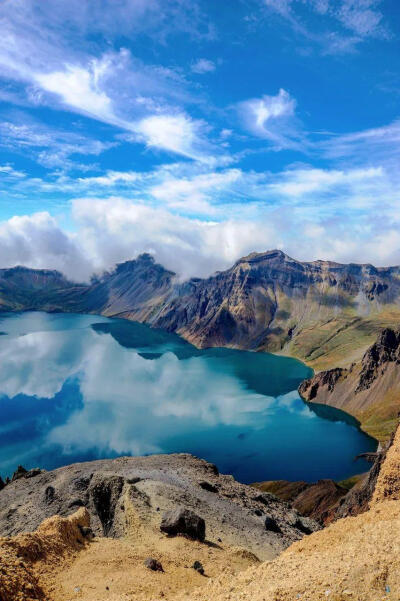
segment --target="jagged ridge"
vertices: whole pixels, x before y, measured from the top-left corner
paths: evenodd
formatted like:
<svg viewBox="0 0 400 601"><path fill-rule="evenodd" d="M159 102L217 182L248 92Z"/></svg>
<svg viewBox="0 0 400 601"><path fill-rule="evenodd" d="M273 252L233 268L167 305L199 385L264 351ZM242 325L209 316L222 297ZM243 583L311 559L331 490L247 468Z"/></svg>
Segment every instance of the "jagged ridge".
<svg viewBox="0 0 400 601"><path fill-rule="evenodd" d="M229 269L205 279L194 278L182 284L174 274L156 263L151 255L145 254L134 260L117 265L115 269L92 281L89 285L69 282L58 272L17 267L0 271L0 305L3 310L30 310L88 312L136 320L177 333L199 347L222 346L279 352L297 357L320 369L339 362L343 365L360 356L379 330L400 320L400 267L376 268L371 265L341 264L325 261L303 263L290 258L280 250L262 253L253 253L239 260Z"/></svg>

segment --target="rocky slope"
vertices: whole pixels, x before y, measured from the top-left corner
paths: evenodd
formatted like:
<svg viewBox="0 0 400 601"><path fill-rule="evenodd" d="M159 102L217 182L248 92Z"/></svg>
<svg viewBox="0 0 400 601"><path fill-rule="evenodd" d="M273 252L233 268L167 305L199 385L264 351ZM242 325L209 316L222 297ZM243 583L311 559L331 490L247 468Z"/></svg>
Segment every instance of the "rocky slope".
<svg viewBox="0 0 400 601"><path fill-rule="evenodd" d="M344 518L292 545L273 561L249 568L234 578L223 575L189 594L176 597L181 601L234 601L241 599L256 601L290 601L298 599L305 601L320 601L328 599L335 601L355 600L372 601L387 599L398 599L400 595L400 561L398 551L398 537L400 502L400 429L398 431L382 465L368 510L355 517Z"/></svg>
<svg viewBox="0 0 400 601"><path fill-rule="evenodd" d="M360 361L353 363L349 368L336 368L318 373L312 378L303 382L299 388L300 395L306 400L321 404L327 404L344 410L355 416L361 423L363 429L373 436L383 441L387 439L395 427L400 409L400 331L387 328L380 333L375 343L368 348Z"/></svg>
<svg viewBox="0 0 400 601"><path fill-rule="evenodd" d="M125 458L73 465L48 473L24 474L20 469L13 480L0 491L1 514L0 527L2 532L19 532L13 536L0 538L0 598L4 601L159 601L237 601L241 599L255 601L322 601L397 599L400 594L398 539L400 500L400 428L370 478L370 496L364 512L354 517L346 517L293 543L304 534L305 527L315 531L313 521L302 518L286 504L267 494L237 483L231 477L219 475L213 465L188 455L178 455L141 458ZM204 542L183 536L165 535L160 529L165 511L183 504L205 518L206 538ZM52 512L60 515L49 517L31 533L38 521ZM251 550L257 549L263 564ZM94 539L89 524L98 535Z"/></svg>
<svg viewBox="0 0 400 601"><path fill-rule="evenodd" d="M219 474L214 465L186 454L174 454L143 457L123 457L112 460L102 460L72 465L48 472L39 471L21 473L0 491L0 535L14 535L24 531L34 531L44 519L53 515L67 516L80 507L84 507L89 511L93 531L98 535L118 537L123 535L132 510L144 520L159 519L160 512L181 505L195 510L207 520L207 539L216 541L220 537L230 544L243 546L263 558L274 556L283 548L303 535L305 530L316 528L316 523L301 517L285 503L268 494L259 493L249 486L236 482L233 477ZM265 528L266 516L279 524L282 536L278 537Z"/></svg>
<svg viewBox="0 0 400 601"><path fill-rule="evenodd" d="M41 309L47 311L88 312L137 320L177 333L199 347L222 346L278 352L297 357L320 369L337 365L344 366L359 358L380 330L400 320L400 267L376 268L371 265L345 265L324 261L304 263L292 259L279 250L262 253L254 253L237 261L233 267L208 278L180 282L173 273L156 264L148 253L118 266L112 271L86 285L69 282L59 273L18 267L0 270L0 306L5 310Z"/></svg>
<svg viewBox="0 0 400 601"><path fill-rule="evenodd" d="M133 599L146 600L161 592L160 596L170 598L179 590L192 588L224 570L232 574L259 561L273 558L294 541L319 528L315 522L301 516L287 504L272 496L236 482L231 476L220 475L214 465L185 454L104 460L72 465L49 472L17 472L13 480L0 491L0 563L0 597L2 601L19 601L38 600L55 601L81 599L92 601ZM159 530L164 512L182 507L192 511L206 521L205 541L165 535ZM150 573L143 562L150 556L162 563L164 573ZM206 577L191 567L196 560L202 564ZM86 536L89 523L96 536L93 542Z"/></svg>

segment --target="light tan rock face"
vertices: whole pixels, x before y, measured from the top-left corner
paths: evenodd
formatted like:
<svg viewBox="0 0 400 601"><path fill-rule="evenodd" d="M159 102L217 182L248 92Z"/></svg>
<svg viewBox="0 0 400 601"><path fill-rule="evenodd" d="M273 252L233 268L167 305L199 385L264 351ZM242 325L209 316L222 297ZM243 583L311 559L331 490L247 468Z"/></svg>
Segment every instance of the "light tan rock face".
<svg viewBox="0 0 400 601"><path fill-rule="evenodd" d="M391 445L386 454L385 460L380 470L373 496L371 502L371 506L377 506L381 503L387 500L393 500L400 501L400 426L397 430Z"/></svg>

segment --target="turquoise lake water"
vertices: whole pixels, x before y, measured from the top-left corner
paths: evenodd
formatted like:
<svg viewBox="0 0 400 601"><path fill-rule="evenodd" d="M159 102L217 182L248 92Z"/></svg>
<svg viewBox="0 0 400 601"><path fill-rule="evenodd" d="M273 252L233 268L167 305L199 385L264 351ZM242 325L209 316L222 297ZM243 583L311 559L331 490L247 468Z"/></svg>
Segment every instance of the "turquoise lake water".
<svg viewBox="0 0 400 601"><path fill-rule="evenodd" d="M298 383L312 374L309 368L294 359L265 354L223 349L198 350L177 336L136 323L97 316L31 312L19 314L1 314L0 322L0 474L7 475L18 465L50 469L77 461L122 455L140 455L154 453L189 452L216 463L222 473L230 473L243 482L278 479L313 481L320 478L340 479L369 469L369 464L353 459L360 452L375 450L376 442L358 430L354 420L342 412L326 407L304 404L297 392Z"/></svg>

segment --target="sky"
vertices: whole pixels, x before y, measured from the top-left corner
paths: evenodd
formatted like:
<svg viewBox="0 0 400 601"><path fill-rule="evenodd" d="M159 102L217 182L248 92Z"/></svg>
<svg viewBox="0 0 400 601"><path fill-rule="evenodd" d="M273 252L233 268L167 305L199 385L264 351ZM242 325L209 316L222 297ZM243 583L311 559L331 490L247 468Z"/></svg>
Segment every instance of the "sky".
<svg viewBox="0 0 400 601"><path fill-rule="evenodd" d="M0 268L16 265L57 269L78 282L146 251L182 278L207 276L251 252L279 248L296 259L370 263L380 266L400 263L400 3L394 0L121 0L0 0Z"/></svg>

